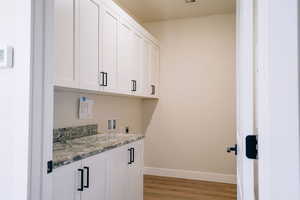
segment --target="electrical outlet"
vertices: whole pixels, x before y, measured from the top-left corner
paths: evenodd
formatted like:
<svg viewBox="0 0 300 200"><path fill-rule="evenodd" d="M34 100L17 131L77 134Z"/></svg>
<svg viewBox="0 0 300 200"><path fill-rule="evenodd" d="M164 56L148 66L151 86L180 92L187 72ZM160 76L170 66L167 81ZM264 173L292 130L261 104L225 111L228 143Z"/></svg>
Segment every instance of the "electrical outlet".
<svg viewBox="0 0 300 200"><path fill-rule="evenodd" d="M116 130L117 126L117 121L115 120L108 120L108 130Z"/></svg>

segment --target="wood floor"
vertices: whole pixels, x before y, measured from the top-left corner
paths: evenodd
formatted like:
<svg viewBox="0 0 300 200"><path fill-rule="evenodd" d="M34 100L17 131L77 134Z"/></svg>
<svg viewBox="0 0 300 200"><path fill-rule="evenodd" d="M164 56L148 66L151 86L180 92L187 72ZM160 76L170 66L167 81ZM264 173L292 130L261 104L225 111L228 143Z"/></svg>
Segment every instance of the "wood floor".
<svg viewBox="0 0 300 200"><path fill-rule="evenodd" d="M210 182L190 180L171 178L152 176L144 176L144 200L236 200L236 185Z"/></svg>

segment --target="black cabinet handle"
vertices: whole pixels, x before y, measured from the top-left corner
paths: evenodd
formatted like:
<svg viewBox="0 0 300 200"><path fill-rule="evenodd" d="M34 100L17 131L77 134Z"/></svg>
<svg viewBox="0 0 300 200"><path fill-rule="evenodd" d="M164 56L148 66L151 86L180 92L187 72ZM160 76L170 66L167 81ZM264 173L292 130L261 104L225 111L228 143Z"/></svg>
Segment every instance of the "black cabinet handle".
<svg viewBox="0 0 300 200"><path fill-rule="evenodd" d="M136 80L132 80L132 90L130 90L134 92L137 91L137 81Z"/></svg>
<svg viewBox="0 0 300 200"><path fill-rule="evenodd" d="M101 79L101 83L100 86L105 86L105 72L100 72Z"/></svg>
<svg viewBox="0 0 300 200"><path fill-rule="evenodd" d="M132 163L136 162L135 161L135 148L132 148Z"/></svg>
<svg viewBox="0 0 300 200"><path fill-rule="evenodd" d="M90 171L89 167L84 167L84 168L86 171L87 176L86 185L85 184L84 188L89 188L89 184L90 180L89 182L90 176Z"/></svg>
<svg viewBox="0 0 300 200"><path fill-rule="evenodd" d="M80 188L78 188L78 191L83 191L84 187L83 183L84 185L83 181L84 183L84 170L82 169L78 169L78 170L80 173Z"/></svg>
<svg viewBox="0 0 300 200"><path fill-rule="evenodd" d="M130 155L128 164L130 164L128 165L132 164L132 149L130 149L132 148L128 149Z"/></svg>
<svg viewBox="0 0 300 200"><path fill-rule="evenodd" d="M155 95L156 91L156 86L155 85L151 85L151 95Z"/></svg>
<svg viewBox="0 0 300 200"><path fill-rule="evenodd" d="M107 72L103 73L105 74L105 82L104 86L108 86L108 73Z"/></svg>

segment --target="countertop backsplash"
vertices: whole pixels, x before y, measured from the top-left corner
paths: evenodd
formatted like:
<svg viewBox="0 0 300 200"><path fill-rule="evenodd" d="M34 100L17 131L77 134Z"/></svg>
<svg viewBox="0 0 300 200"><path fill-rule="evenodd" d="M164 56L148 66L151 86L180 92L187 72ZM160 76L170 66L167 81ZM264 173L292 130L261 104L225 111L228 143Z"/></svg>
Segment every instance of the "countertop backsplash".
<svg viewBox="0 0 300 200"><path fill-rule="evenodd" d="M98 134L98 125L96 124L90 124L92 125L87 125L81 126L71 127L55 129L53 131L53 143L58 142L63 142L67 140L70 140L83 137L90 136Z"/></svg>

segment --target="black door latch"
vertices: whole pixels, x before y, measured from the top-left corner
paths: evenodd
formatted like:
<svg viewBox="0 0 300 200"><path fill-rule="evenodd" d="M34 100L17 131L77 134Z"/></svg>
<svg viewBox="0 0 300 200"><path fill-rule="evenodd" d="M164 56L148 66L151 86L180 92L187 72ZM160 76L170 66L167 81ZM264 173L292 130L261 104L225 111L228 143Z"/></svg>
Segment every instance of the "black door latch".
<svg viewBox="0 0 300 200"><path fill-rule="evenodd" d="M48 161L47 164L47 174L54 172L53 171L53 161L51 160L52 161Z"/></svg>
<svg viewBox="0 0 300 200"><path fill-rule="evenodd" d="M258 155L258 151L257 146L258 143L257 139L257 135L250 135L246 137L246 154L247 158L252 159L257 159Z"/></svg>

